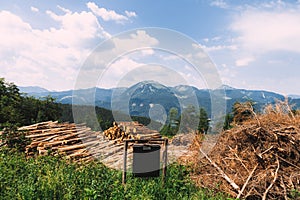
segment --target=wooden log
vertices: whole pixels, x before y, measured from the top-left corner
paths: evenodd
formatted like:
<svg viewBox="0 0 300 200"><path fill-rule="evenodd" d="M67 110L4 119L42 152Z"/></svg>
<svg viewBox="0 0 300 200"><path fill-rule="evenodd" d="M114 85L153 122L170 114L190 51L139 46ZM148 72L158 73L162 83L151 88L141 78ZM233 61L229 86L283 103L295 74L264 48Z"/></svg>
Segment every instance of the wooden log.
<svg viewBox="0 0 300 200"><path fill-rule="evenodd" d="M85 152L87 151L85 149L81 149L77 151L76 151L73 153L66 156L67 159L73 158L79 156Z"/></svg>
<svg viewBox="0 0 300 200"><path fill-rule="evenodd" d="M41 137L43 137L59 134L63 135L66 134L72 133L76 133L80 134L86 132L86 131L90 131L90 128L86 128L88 129L82 130L78 132L77 131L76 129L72 130L66 130L54 131L56 130L45 132L47 133L36 134L24 136L27 138L37 139Z"/></svg>
<svg viewBox="0 0 300 200"><path fill-rule="evenodd" d="M60 136L57 135L53 135L53 136L48 137L40 141L42 142L46 142L54 139Z"/></svg>
<svg viewBox="0 0 300 200"><path fill-rule="evenodd" d="M48 136L54 135L58 134L57 131L53 130L54 131L49 131L45 133L46 132L42 132L38 134L35 134L27 135L24 137L29 138L38 138Z"/></svg>
<svg viewBox="0 0 300 200"><path fill-rule="evenodd" d="M78 137L66 140L59 140L51 142L45 143L43 143L43 146L46 147L50 147L60 145L65 145L73 143L77 143L76 142L78 143L84 141L82 140L87 141L95 141L96 137L89 136L82 138L78 138Z"/></svg>
<svg viewBox="0 0 300 200"><path fill-rule="evenodd" d="M74 132L76 133L72 133L60 136L56 137L53 141L59 141L66 140L77 137L80 133L76 132L78 133Z"/></svg>
<svg viewBox="0 0 300 200"><path fill-rule="evenodd" d="M35 129L40 125L44 125L49 124L53 121L45 121L47 122L42 122L31 125L21 127L17 130L22 130Z"/></svg>
<svg viewBox="0 0 300 200"><path fill-rule="evenodd" d="M47 155L48 154L48 150L39 150L38 153L40 155Z"/></svg>
<svg viewBox="0 0 300 200"><path fill-rule="evenodd" d="M94 160L93 156L90 155L90 156L85 157L78 160L80 162L90 162Z"/></svg>
<svg viewBox="0 0 300 200"><path fill-rule="evenodd" d="M89 151L92 153L103 152L103 150L107 149L108 151L112 149L113 148L117 148L115 147L122 148L123 148L123 144L120 143L118 144L107 143L103 144L103 143L100 145L91 147L90 149L89 147Z"/></svg>
<svg viewBox="0 0 300 200"><path fill-rule="evenodd" d="M92 142L88 142L83 144L74 145L65 147L59 147L58 150L60 152L64 152L77 149L84 148L94 145L98 143L98 141L90 141Z"/></svg>
<svg viewBox="0 0 300 200"><path fill-rule="evenodd" d="M157 138L161 138L161 135L159 133L155 133L153 134L142 134L144 135L138 134L136 137L139 139L146 139Z"/></svg>

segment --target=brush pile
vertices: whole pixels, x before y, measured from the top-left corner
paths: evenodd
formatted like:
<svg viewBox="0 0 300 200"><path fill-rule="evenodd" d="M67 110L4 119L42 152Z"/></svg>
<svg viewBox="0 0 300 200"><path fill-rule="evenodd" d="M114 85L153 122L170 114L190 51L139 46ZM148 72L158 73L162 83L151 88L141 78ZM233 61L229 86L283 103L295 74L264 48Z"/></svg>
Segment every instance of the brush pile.
<svg viewBox="0 0 300 200"><path fill-rule="evenodd" d="M252 114L252 118L221 134L217 143L208 155L201 150L201 143L198 147L198 159L194 163L194 178L199 185L207 188L211 188L228 193L235 198L250 199L295 199L299 198L300 186L300 116L292 113L287 104L277 104L275 107L269 106L265 108L265 114L261 115Z"/></svg>

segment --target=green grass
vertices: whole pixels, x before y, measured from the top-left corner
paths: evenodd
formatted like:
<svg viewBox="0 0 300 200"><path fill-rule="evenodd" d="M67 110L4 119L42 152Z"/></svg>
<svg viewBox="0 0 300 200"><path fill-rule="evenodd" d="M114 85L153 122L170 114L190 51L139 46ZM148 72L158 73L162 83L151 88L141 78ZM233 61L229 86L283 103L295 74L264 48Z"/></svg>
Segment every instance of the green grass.
<svg viewBox="0 0 300 200"><path fill-rule="evenodd" d="M26 159L23 154L13 152L3 148L0 152L0 199L39 199L43 200L48 199L227 199L226 195L217 193L199 188L194 185L189 178L189 173L186 167L175 164L168 168L166 185L162 188L161 178L155 178L145 179L128 177L126 186L123 186L121 182L122 173L120 171L109 169L100 163L93 163L82 165L67 162L61 158L49 157L42 157Z"/></svg>

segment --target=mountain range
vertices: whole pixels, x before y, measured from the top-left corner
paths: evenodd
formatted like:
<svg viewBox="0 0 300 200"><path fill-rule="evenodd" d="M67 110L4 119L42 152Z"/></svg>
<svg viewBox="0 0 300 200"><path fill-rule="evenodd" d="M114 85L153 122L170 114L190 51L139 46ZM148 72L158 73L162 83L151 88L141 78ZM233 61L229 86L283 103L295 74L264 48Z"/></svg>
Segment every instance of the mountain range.
<svg viewBox="0 0 300 200"><path fill-rule="evenodd" d="M169 87L153 81L144 81L127 88L114 88L110 89L96 88L83 89L74 91L72 90L57 92L49 91L43 88L37 87L19 87L21 93L25 93L30 96L41 98L49 95L56 99L57 102L65 104L72 104L72 100L75 104L91 105L95 104L96 106L125 112L135 116L144 116L149 117L149 110L159 104L161 106L168 112L172 107L176 107L179 111L189 105L197 105L195 102L201 107L205 108L209 114L211 110L211 96L213 92L224 88L225 93L223 97L226 102L226 111L230 112L234 103L238 101L243 102L250 100L255 102L255 108L259 110L268 104L274 104L278 100L285 100L284 96L278 93L261 90L253 90L239 89L224 85L220 88L214 90L204 89L199 89L195 87L186 85L181 85L173 87ZM300 96L295 95L288 97L289 101L294 107L296 109L300 108Z"/></svg>

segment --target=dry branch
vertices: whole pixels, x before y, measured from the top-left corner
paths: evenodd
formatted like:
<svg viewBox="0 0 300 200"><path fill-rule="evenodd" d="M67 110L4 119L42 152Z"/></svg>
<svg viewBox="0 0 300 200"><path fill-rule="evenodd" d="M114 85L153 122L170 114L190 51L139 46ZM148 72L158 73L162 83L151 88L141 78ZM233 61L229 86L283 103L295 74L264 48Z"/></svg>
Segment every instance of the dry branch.
<svg viewBox="0 0 300 200"><path fill-rule="evenodd" d="M280 167L280 163L277 157L276 159L277 163L277 167L275 171L274 178L273 180L266 190L263 195L262 200L266 200L267 196L267 195L269 191L273 186L278 177L278 172Z"/></svg>
<svg viewBox="0 0 300 200"><path fill-rule="evenodd" d="M239 193L236 198L239 199L244 191L249 182L253 175L255 171L258 166L259 165L256 165L251 172L248 177L242 188L239 192Z"/></svg>
<svg viewBox="0 0 300 200"><path fill-rule="evenodd" d="M222 176L235 190L239 191L240 189L240 188L233 180L229 178L219 166L208 157L206 153L203 152L201 148L200 147L200 151L211 164L219 171Z"/></svg>

